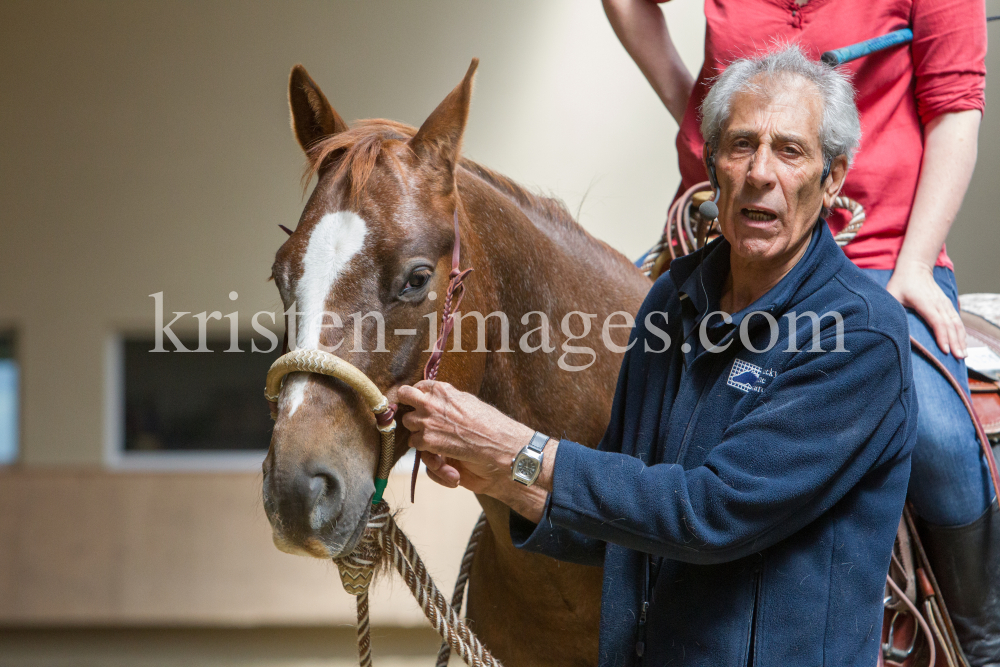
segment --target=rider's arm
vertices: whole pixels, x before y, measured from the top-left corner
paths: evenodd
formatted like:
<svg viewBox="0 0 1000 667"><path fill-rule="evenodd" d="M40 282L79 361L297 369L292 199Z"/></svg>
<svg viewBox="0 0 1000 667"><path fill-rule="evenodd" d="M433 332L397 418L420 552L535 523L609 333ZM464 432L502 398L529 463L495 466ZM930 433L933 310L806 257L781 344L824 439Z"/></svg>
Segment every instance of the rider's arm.
<svg viewBox="0 0 1000 667"><path fill-rule="evenodd" d="M903 304L916 310L930 325L942 350L964 356L964 329L952 304L933 280L933 269L951 225L964 197L976 161L976 141L981 114L984 107L986 36L985 6L981 0L914 0L911 15L914 92L917 112L924 127L924 150L921 173L900 254L887 289Z"/></svg>
<svg viewBox="0 0 1000 667"><path fill-rule="evenodd" d="M913 308L931 327L940 348L946 353L953 352L959 357L965 357L965 330L960 318L949 299L934 281L933 272L936 261L967 190L977 159L977 140L981 114L979 110L973 109L939 115L926 126L921 173L901 250L896 262L894 273L887 287L888 291L905 306Z"/></svg>
<svg viewBox="0 0 1000 667"><path fill-rule="evenodd" d="M616 34L627 51L636 63L676 122L680 124L694 84L694 79L684 64L671 39L664 16L658 5L650 0L603 0L605 11Z"/></svg>

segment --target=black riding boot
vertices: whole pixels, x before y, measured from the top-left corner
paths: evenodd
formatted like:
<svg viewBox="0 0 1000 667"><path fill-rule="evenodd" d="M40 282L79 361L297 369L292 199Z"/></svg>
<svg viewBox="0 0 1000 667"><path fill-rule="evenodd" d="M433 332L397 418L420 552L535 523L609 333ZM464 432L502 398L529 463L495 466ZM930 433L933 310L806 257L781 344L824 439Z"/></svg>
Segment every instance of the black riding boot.
<svg viewBox="0 0 1000 667"><path fill-rule="evenodd" d="M969 524L953 527L942 527L922 522L923 543L963 649L971 667L1000 667L1000 511L995 500L990 508L979 518Z"/></svg>

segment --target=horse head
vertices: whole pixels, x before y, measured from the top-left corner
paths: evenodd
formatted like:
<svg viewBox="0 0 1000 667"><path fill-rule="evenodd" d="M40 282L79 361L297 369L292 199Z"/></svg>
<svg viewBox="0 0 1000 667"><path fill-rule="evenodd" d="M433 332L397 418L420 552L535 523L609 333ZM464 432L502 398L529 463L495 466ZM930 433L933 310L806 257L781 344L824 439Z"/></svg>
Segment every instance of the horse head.
<svg viewBox="0 0 1000 667"><path fill-rule="evenodd" d="M307 177L318 178L296 228L276 253L272 274L286 310L286 335L289 349L320 349L341 357L364 372L392 402L397 387L418 381L429 353L427 332L434 332L449 278L455 236L453 214L465 224L465 214L457 194L456 173L477 62L473 61L464 78L417 130L391 121L362 121L349 128L302 66L295 66L290 75L289 96L293 132L308 158ZM263 501L277 547L285 551L329 559L350 552L361 536L369 514L380 444L373 414L349 386L333 378L306 372L287 375L278 401L275 426L264 466ZM475 392L482 377L483 355L464 355L449 364L448 380L462 389ZM398 429L395 458L406 452L407 431Z"/></svg>

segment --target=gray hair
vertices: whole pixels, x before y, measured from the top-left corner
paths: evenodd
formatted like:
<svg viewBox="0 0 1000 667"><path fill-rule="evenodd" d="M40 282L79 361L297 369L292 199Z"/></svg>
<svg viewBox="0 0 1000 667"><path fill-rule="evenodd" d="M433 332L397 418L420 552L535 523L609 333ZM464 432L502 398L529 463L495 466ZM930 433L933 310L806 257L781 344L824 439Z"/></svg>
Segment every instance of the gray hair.
<svg viewBox="0 0 1000 667"><path fill-rule="evenodd" d="M845 155L850 166L860 141L861 131L859 115L855 102L854 88L845 74L818 61L809 60L795 44L760 55L736 60L718 77L701 105L701 134L714 153L718 148L723 126L729 118L733 96L740 92L755 92L767 89L767 84L790 75L802 77L815 85L823 102L823 116L820 127L820 137L825 165L829 165L836 156ZM766 82L754 81L762 77Z"/></svg>

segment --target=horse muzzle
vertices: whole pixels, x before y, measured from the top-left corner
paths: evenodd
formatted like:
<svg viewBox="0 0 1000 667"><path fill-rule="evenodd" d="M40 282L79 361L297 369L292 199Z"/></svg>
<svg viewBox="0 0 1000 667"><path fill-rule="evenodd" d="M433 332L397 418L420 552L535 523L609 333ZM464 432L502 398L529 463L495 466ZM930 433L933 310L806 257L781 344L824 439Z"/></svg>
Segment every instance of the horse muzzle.
<svg viewBox="0 0 1000 667"><path fill-rule="evenodd" d="M370 495L357 500L346 486L340 474L329 467L318 465L298 471L277 494L267 478L264 484L264 502L265 512L272 527L272 536L275 546L280 550L288 553L326 559L335 558L352 551L362 536L371 508Z"/></svg>
<svg viewBox="0 0 1000 667"><path fill-rule="evenodd" d="M297 350L285 354L274 362L268 374L265 395L272 406L272 414L277 420L264 476L264 507L274 532L274 541L279 550L322 558L334 558L350 552L361 538L373 504L380 502L393 461L395 422L393 418L395 409L366 375L346 361L321 350ZM307 373L334 377L350 387L374 415L375 427L369 433L378 433L381 447L375 471L370 461L362 464L353 448L336 446L335 440L357 442L359 423L331 418L331 413L313 401L299 406L291 422L279 408L284 378L290 373Z"/></svg>

